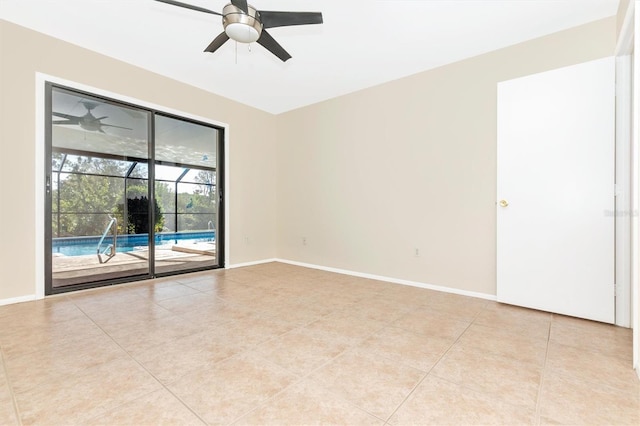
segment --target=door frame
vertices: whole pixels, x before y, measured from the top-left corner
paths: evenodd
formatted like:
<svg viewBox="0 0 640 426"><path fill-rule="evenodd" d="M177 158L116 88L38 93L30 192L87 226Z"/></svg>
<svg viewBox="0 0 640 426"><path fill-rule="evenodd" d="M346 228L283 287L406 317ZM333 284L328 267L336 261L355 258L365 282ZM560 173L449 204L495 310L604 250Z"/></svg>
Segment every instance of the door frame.
<svg viewBox="0 0 640 426"><path fill-rule="evenodd" d="M43 299L45 295L46 276L45 271L46 266L45 245L46 232L45 221L45 185L46 176L45 171L47 119L46 112L47 83L60 86L127 104L134 105L170 116L174 116L207 124L220 128L223 133L222 144L219 148L222 154L220 159L223 163L221 178L224 197L222 207L218 213L222 216L220 221L223 225L222 239L219 246L221 251L219 268L227 267L230 252L229 215L229 125L209 118L140 100L132 97L86 85L43 73L36 73L35 84L36 104L35 147L34 154L35 172L35 185L34 189L35 203L35 221L34 225L35 235L35 251L34 255L36 264L34 280L35 286L34 291L36 300Z"/></svg>
<svg viewBox="0 0 640 426"><path fill-rule="evenodd" d="M640 12L636 4L638 0L630 1L624 14L623 23L618 38L615 52L616 58L616 151L620 150L620 155L616 155L616 170L627 168L627 176L621 175L617 192L622 193L622 197L628 196L625 214L616 215L616 228L620 227L621 235L616 230L616 287L616 325L633 328L633 366L640 378L640 321L639 317L640 303L639 293L640 289L639 279L640 267L640 225L638 215L640 204L640 147L638 135L639 88L636 82L640 81L640 62L638 56L634 54L634 46L640 43L640 34L634 30L640 23ZM618 237L620 242L622 247L618 246Z"/></svg>
<svg viewBox="0 0 640 426"><path fill-rule="evenodd" d="M615 324L624 327L631 327L631 312L632 240L632 225L635 209L632 208L632 140L632 98L631 94L632 86L632 59L631 52L633 45L633 39L620 39L623 43L616 52L616 132L615 141L616 161L615 165L616 171L616 200L615 233L616 243L615 247L616 293L616 313Z"/></svg>

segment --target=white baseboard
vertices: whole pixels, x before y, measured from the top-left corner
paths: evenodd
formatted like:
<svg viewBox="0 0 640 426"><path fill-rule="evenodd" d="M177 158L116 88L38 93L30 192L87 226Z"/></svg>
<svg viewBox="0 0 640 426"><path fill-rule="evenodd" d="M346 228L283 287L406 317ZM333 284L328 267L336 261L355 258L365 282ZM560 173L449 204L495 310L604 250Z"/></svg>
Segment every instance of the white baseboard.
<svg viewBox="0 0 640 426"><path fill-rule="evenodd" d="M363 278L371 279L388 282L396 284L406 285L416 287L443 292L478 298L493 301L497 301L497 296L483 293L469 291L442 286L389 277L341 269L300 262L276 258L274 261L285 263L293 265L326 271Z"/></svg>
<svg viewBox="0 0 640 426"><path fill-rule="evenodd" d="M290 260L277 258L271 258L254 261L226 265L225 268L232 269L257 265L274 262L279 262L304 267L342 274L352 276L388 282L396 284L405 285L438 291L483 299L492 301L496 301L496 296L484 293L474 292L442 286L389 277L329 267ZM14 298L0 299L0 306L5 305L24 302L37 300L36 295L28 295ZM640 371L637 372L640 376Z"/></svg>
<svg viewBox="0 0 640 426"><path fill-rule="evenodd" d="M266 259L255 261L225 265L226 270L227 269L231 269L250 266L258 265L268 263L275 262L279 261L277 259L273 258L270 259Z"/></svg>
<svg viewBox="0 0 640 426"><path fill-rule="evenodd" d="M22 296L13 298L1 299L0 300L0 306L18 303L27 302L37 300L37 299L36 295L28 295L26 296Z"/></svg>

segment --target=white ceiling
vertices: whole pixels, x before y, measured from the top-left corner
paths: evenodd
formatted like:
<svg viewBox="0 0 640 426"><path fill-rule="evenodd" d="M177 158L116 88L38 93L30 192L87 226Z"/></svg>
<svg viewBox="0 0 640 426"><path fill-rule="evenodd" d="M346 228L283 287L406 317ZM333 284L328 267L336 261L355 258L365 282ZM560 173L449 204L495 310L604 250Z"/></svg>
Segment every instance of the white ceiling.
<svg viewBox="0 0 640 426"><path fill-rule="evenodd" d="M258 44L247 46L230 41L214 54L203 53L204 48L222 31L221 17L147 0L0 0L0 18L121 60L254 107L276 114L417 73L425 70L613 15L617 12L619 0L264 0L249 0L258 10L321 11L324 17L324 25L275 28L268 31L294 57L284 64ZM228 0L180 0L220 12Z"/></svg>

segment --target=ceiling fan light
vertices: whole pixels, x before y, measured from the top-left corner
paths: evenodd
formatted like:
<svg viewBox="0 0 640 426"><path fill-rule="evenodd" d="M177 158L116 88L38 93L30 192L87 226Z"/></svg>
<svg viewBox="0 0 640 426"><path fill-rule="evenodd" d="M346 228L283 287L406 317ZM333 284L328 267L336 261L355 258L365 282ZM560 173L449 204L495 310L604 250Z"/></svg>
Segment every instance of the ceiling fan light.
<svg viewBox="0 0 640 426"><path fill-rule="evenodd" d="M249 25L241 23L230 23L225 27L225 31L228 36L233 40L244 43L250 43L254 42L258 40L260 36L259 32L253 27Z"/></svg>

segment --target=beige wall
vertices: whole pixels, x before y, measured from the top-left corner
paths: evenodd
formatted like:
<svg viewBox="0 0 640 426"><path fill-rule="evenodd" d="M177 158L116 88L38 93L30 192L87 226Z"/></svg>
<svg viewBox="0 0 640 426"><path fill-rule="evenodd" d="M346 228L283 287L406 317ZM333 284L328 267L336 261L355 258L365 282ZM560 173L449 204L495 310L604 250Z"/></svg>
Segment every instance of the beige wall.
<svg viewBox="0 0 640 426"><path fill-rule="evenodd" d="M0 242L0 300L33 294L35 270L35 165L35 72L40 72L230 124L230 213L231 256L227 263L239 263L275 257L495 295L496 82L613 54L617 19L610 18L291 112L276 117L112 59L0 20L0 191L2 235ZM414 248L420 248L420 257L414 257Z"/></svg>
<svg viewBox="0 0 640 426"><path fill-rule="evenodd" d="M238 263L274 257L276 249L275 230L275 120L273 116L104 56L26 29L4 21L0 21L0 159L0 223L2 227L0 242L0 300L26 296L34 294L36 263L35 242L35 174L34 155L35 151L36 71L118 94L229 124L230 128L230 214L231 256L227 258L227 263ZM249 244L245 244L244 236L249 237Z"/></svg>
<svg viewBox="0 0 640 426"><path fill-rule="evenodd" d="M613 55L616 35L616 18L612 17L345 96L277 116L278 148L278 191L277 216L278 256L285 259L494 295L496 291L496 84L501 81L607 56ZM415 247L420 249L420 257L414 257Z"/></svg>

